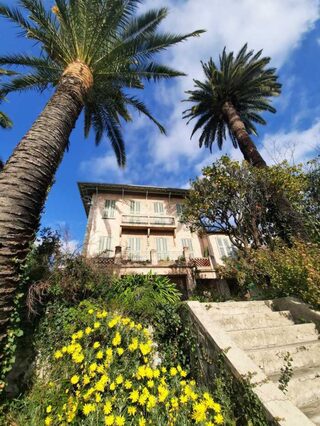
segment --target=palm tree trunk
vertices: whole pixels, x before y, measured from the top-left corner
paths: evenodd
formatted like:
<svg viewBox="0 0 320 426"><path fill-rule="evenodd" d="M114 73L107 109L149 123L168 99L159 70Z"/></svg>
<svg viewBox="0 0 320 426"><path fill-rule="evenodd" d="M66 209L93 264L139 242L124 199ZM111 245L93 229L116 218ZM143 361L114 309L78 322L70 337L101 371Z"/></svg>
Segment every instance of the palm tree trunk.
<svg viewBox="0 0 320 426"><path fill-rule="evenodd" d="M231 102L226 102L223 107L223 111L228 121L230 128L237 140L240 149L245 159L255 167L267 167L267 164L258 151L254 143L249 136L241 119L235 108ZM282 238L289 243L293 235L306 241L310 241L302 216L302 215L293 209L285 194L280 193L275 201L273 200L274 204L280 213L278 220L279 229L283 229ZM288 229L290 230L288 235Z"/></svg>
<svg viewBox="0 0 320 426"><path fill-rule="evenodd" d="M68 67L64 73L53 96L27 133L20 142L0 174L0 343L0 355L2 343L4 343L14 296L19 282L19 269L25 259L39 226L40 217L49 189L68 143L70 134L83 108L83 98L91 86L92 82L92 73L86 65L76 62Z"/></svg>
<svg viewBox="0 0 320 426"><path fill-rule="evenodd" d="M246 161L247 161L256 167L266 167L267 165L265 161L260 154L245 128L244 124L231 102L226 102L223 107L223 112L225 115L230 126L232 132L237 140L240 149Z"/></svg>

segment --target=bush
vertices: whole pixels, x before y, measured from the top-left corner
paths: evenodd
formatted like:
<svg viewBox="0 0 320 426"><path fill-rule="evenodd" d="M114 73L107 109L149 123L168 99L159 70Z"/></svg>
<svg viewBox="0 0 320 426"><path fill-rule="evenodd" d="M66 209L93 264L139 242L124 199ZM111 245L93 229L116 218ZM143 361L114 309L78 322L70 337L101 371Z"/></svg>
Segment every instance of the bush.
<svg viewBox="0 0 320 426"><path fill-rule="evenodd" d="M291 247L278 243L273 250L266 248L262 248L258 250L251 250L246 257L239 252L237 258L230 258L226 260L225 266L219 268L219 272L223 277L232 278L236 278L240 286L240 289L244 291L260 290L263 297L268 297L273 298L278 297L293 296L297 297L316 308L320 308L320 249L318 245L309 243L309 244L295 241Z"/></svg>
<svg viewBox="0 0 320 426"><path fill-rule="evenodd" d="M11 421L22 425L53 425L70 423L80 425L115 425L119 426L127 424L143 426L147 424L168 425L183 425L196 423L202 425L223 424L223 418L220 405L215 402L209 393L200 391L194 381L186 379L187 373L179 365L170 368L155 365L153 341L148 330L128 317L98 309L85 302L74 308L69 318L63 326L64 332L69 329L69 337L55 349L48 362L43 354L39 362L43 372L28 396L16 406L15 411L11 412Z"/></svg>
<svg viewBox="0 0 320 426"><path fill-rule="evenodd" d="M117 305L127 312L138 317L140 319L147 319L152 320L159 311L168 305L177 306L180 301L181 295L177 289L175 284L171 283L167 277L150 274L144 275L135 274L131 275L127 275L121 278L114 279L105 298L110 302Z"/></svg>

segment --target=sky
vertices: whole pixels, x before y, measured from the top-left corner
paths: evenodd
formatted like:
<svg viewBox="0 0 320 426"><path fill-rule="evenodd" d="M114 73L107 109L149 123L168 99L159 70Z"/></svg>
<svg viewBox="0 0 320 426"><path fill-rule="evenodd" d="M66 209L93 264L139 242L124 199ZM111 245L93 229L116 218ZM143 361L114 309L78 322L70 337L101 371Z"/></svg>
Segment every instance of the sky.
<svg viewBox="0 0 320 426"><path fill-rule="evenodd" d="M187 188L191 179L200 174L203 167L210 164L224 154L241 161L241 153L227 141L220 152L216 146L212 152L203 148L199 149L197 134L190 140L192 125L182 120L182 112L189 105L180 101L187 98L184 91L193 89L193 79L203 79L200 61L207 61L211 56L215 61L224 47L235 52L246 42L250 49L263 50L264 55L272 58L271 64L277 68L283 92L273 103L277 110L276 114L266 113L267 126L259 126L259 136L253 139L269 165L286 159L295 164L315 157L320 151L320 0L145 0L140 8L141 12L154 7L169 7L170 13L160 29L180 33L186 33L199 29L206 29L206 34L175 46L162 54L159 60L185 72L187 76L165 82L148 84L143 93L137 93L166 128L167 134L162 136L155 126L142 116L135 115L132 123L123 126L123 132L126 143L127 165L123 171L118 168L113 152L107 139L103 140L99 147L95 147L93 133L85 140L83 134L83 118L79 119L70 139L70 149L65 155L57 173L55 182L48 197L41 224L53 228L68 227L70 236L69 248L81 248L87 220L77 187L77 182L100 182L163 186ZM28 130L43 108L53 92L49 90L43 93L31 92L10 95L7 102L1 105L1 110L8 114L14 122L13 130L0 131L0 157L5 160L10 156L18 142ZM34 53L35 49L31 42L17 36L18 30L13 24L0 19L0 54L17 52ZM6 4L14 6L19 2L14 0L2 0ZM49 5L52 0L45 0Z"/></svg>

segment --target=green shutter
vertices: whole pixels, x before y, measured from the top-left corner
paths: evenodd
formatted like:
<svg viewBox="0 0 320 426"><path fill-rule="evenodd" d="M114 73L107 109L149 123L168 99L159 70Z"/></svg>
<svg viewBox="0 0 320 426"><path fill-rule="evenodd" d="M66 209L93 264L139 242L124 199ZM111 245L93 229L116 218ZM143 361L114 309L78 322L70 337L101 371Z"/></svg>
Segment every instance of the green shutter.
<svg viewBox="0 0 320 426"><path fill-rule="evenodd" d="M99 239L99 254L105 253L108 257L111 255L111 237L109 236L101 236Z"/></svg>

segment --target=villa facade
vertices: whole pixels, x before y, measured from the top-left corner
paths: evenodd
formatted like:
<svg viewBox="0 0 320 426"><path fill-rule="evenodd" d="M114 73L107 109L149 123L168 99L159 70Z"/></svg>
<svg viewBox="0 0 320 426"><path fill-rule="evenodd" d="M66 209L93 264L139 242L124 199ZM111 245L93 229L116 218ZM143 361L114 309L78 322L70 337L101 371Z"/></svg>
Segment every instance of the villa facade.
<svg viewBox="0 0 320 426"><path fill-rule="evenodd" d="M123 275L131 273L146 273L151 272L161 275L166 275L177 284L186 296L193 290L197 283L222 285L215 272L215 266L222 263L223 256L229 255L232 250L232 246L227 236L220 234L208 234L200 235L191 231L187 226L181 223L180 218L182 205L188 191L183 189L113 184L85 183L78 183L81 196L88 219L83 251L83 255L88 258L94 258L96 262L113 268L118 274Z"/></svg>

